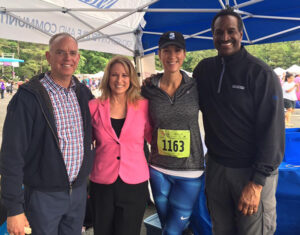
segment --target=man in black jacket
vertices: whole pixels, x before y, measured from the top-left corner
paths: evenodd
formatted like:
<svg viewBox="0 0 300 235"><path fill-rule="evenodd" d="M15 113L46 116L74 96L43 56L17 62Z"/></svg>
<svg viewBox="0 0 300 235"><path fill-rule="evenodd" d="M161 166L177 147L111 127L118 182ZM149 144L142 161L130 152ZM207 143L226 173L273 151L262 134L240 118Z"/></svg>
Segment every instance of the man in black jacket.
<svg viewBox="0 0 300 235"><path fill-rule="evenodd" d="M91 168L93 160L91 148L92 139L91 134L90 113L88 107L88 101L93 97L88 88L78 81L73 75L77 67L80 58L76 39L66 33L59 33L50 39L48 52L45 53L52 71L34 77L19 88L9 104L3 130L3 140L1 150L1 167L2 199L8 213L7 224L8 233L17 235L24 234L24 227L31 227L34 234L46 235L61 234L81 234L81 229L84 217L86 197L86 180Z"/></svg>
<svg viewBox="0 0 300 235"><path fill-rule="evenodd" d="M193 77L197 79L198 86L200 107L203 114L205 133L205 140L208 150L208 156L206 172L206 192L209 209L212 221L214 235L245 235L274 234L276 227L276 200L275 195L278 177L278 167L283 158L284 150L284 113L281 87L277 78L270 67L260 60L249 54L241 44L243 33L243 25L240 16L231 9L226 9L219 12L213 19L212 28L214 44L218 52L218 56L202 60L194 70Z"/></svg>

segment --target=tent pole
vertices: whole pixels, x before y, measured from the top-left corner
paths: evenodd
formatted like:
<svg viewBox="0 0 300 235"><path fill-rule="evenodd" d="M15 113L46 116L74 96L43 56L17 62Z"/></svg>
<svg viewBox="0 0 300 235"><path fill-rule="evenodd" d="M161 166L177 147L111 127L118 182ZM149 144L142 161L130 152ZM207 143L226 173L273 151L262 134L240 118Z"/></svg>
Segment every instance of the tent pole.
<svg viewBox="0 0 300 235"><path fill-rule="evenodd" d="M109 39L118 45L128 50L133 53L133 52L134 51L129 48L125 46L117 41L113 39L109 36L105 34L100 31L99 30L100 35L101 33L103 37L105 37ZM69 12L66 13L68 14L77 20L90 28L94 30L95 28L91 26L91 25L84 21L80 19L80 18L73 14ZM85 40L82 40L78 42L84 41ZM95 39L97 38L93 38L91 39Z"/></svg>
<svg viewBox="0 0 300 235"><path fill-rule="evenodd" d="M149 6L159 1L160 0L154 0L149 3L145 4L140 7L139 7L136 9L113 20L112 21L105 24L85 34L84 34L76 39L78 39L78 40L87 36L102 29L107 27L108 26L121 20L139 11L139 10Z"/></svg>
<svg viewBox="0 0 300 235"><path fill-rule="evenodd" d="M222 0L218 0L223 10L224 8L225 10L225 6Z"/></svg>
<svg viewBox="0 0 300 235"><path fill-rule="evenodd" d="M135 42L136 40L135 48L134 59L136 66L136 71L141 85L142 82L142 74L143 70L141 62L141 57L143 54L143 48L141 39L142 37L142 30L140 29L136 29L134 34L136 39Z"/></svg>
<svg viewBox="0 0 300 235"><path fill-rule="evenodd" d="M103 34L100 36L93 37L92 39L98 39L112 37L123 35L136 33L135 32L135 29L134 31L130 31L121 33L111 34ZM92 40L90 39L80 39L81 42Z"/></svg>
<svg viewBox="0 0 300 235"><path fill-rule="evenodd" d="M253 43L255 43L269 38L280 35L286 33L293 31L298 30L300 29L300 26L298 26L285 30L281 31L267 36L256 39L251 41Z"/></svg>
<svg viewBox="0 0 300 235"><path fill-rule="evenodd" d="M251 15L251 17L256 18L271 19L283 20L287 20L300 21L300 18L298 17L286 17L272 16L256 15Z"/></svg>
<svg viewBox="0 0 300 235"><path fill-rule="evenodd" d="M235 7L234 5L234 8L238 8L245 7L246 6L255 4L259 2L263 1L265 0L250 0L250 1L239 4L238 3Z"/></svg>

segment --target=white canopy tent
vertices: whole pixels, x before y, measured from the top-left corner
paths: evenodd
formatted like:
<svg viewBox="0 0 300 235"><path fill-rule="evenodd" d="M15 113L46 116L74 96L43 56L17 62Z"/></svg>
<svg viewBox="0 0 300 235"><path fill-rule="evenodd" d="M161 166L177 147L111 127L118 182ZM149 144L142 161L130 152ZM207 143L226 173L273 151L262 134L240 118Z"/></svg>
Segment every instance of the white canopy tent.
<svg viewBox="0 0 300 235"><path fill-rule="evenodd" d="M292 73L297 75L300 74L300 66L296 65L293 65L287 69L287 72Z"/></svg>
<svg viewBox="0 0 300 235"><path fill-rule="evenodd" d="M133 55L136 48L136 39L137 35L134 33L143 19L144 13L138 13L138 11L150 5L152 2L148 0L134 0L130 1L110 0L95 1L87 0L71 0L67 1L61 0L32 0L28 1L20 0L1 0L0 5L0 24L1 38L38 43L47 44L51 36L57 33L64 32L68 32L80 41L79 45L81 49L85 49L111 53L116 54ZM115 10L109 10L112 5ZM117 9L126 9L119 12Z"/></svg>
<svg viewBox="0 0 300 235"><path fill-rule="evenodd" d="M274 69L275 74L279 76L282 76L285 71L286 73L286 70L280 67L278 67Z"/></svg>

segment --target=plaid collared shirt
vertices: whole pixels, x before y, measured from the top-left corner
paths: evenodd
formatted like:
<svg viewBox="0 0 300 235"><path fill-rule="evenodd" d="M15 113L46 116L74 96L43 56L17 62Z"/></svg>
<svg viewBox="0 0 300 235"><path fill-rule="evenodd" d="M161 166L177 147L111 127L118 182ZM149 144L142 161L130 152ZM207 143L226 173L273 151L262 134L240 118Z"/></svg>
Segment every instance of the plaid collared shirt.
<svg viewBox="0 0 300 235"><path fill-rule="evenodd" d="M79 172L82 163L84 152L84 147L83 136L84 136L82 119L80 107L76 96L75 89L75 83L73 79L72 79L70 87L66 89L57 84L50 78L49 74L45 74L45 77L41 81L48 93L52 103L60 147L63 156L67 171L70 182L73 182L76 178Z"/></svg>

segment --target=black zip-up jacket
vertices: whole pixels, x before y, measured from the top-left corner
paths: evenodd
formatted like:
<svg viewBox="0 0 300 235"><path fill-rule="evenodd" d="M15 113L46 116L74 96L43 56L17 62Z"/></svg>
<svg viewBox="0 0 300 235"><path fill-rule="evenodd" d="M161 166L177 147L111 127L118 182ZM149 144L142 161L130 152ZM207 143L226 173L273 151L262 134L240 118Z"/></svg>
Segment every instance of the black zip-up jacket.
<svg viewBox="0 0 300 235"><path fill-rule="evenodd" d="M49 95L39 80L43 78L45 74L40 74L21 86L8 105L6 117L3 130L3 138L1 150L0 166L1 174L1 191L3 203L7 209L8 216L11 216L23 213L24 195L23 196L22 184L40 191L60 191L71 190L85 182L90 172L93 161L93 157L91 145L92 143L91 118L88 106L88 101L93 97L89 89L74 77L76 85L75 90L80 107L83 122L84 134L84 155L82 164L76 180L70 185L67 172L61 150L60 150L53 109Z"/></svg>
<svg viewBox="0 0 300 235"><path fill-rule="evenodd" d="M285 137L284 114L282 90L278 79L270 67L260 60L249 54L243 46L240 51L231 56L224 57L218 56L205 59L198 64L193 73L193 77L197 79L198 87L200 108L203 114L203 118L205 131L205 142L207 146L209 155L216 161L224 166L234 168L253 167L253 175L251 180L260 185L264 185L266 177L270 175L273 171L277 169L283 158Z"/></svg>

